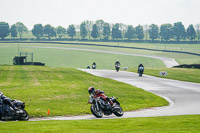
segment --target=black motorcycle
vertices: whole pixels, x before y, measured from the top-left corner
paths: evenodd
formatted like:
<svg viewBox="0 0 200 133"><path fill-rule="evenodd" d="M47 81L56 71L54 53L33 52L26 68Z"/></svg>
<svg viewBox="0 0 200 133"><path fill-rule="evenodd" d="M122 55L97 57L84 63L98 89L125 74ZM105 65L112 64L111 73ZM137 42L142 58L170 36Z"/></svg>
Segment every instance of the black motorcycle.
<svg viewBox="0 0 200 133"><path fill-rule="evenodd" d="M116 116L120 117L123 116L124 113L122 108L121 108L120 104L116 99L114 96L109 99L112 100L113 104L113 106L111 106L111 104L107 101L104 100L100 97L94 98L93 94L92 97L91 95L88 102L92 105L91 106L90 108L92 113L95 117L100 118L104 115L102 114L107 115L111 115L113 112Z"/></svg>
<svg viewBox="0 0 200 133"><path fill-rule="evenodd" d="M139 76L143 76L142 75L144 71L144 66L143 68L142 66L138 68L138 72Z"/></svg>
<svg viewBox="0 0 200 133"><path fill-rule="evenodd" d="M92 67L92 69L96 69L96 64L93 64Z"/></svg>
<svg viewBox="0 0 200 133"><path fill-rule="evenodd" d="M116 71L118 72L120 68L120 64L116 64L115 67Z"/></svg>
<svg viewBox="0 0 200 133"><path fill-rule="evenodd" d="M4 121L17 120L25 120L25 121L29 120L29 116L25 109L24 110L25 106L25 103L18 100L11 100L12 104L16 106L19 109L15 110L10 106L7 104L5 104L1 99L0 101L0 120Z"/></svg>

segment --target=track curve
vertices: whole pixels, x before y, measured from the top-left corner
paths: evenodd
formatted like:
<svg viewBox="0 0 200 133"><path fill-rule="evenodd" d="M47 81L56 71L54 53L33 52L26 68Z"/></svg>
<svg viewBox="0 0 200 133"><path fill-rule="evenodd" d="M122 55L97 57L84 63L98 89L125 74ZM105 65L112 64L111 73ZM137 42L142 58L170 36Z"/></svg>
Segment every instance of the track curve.
<svg viewBox="0 0 200 133"><path fill-rule="evenodd" d="M180 115L200 114L200 84L198 83L185 82L181 81L166 79L159 78L151 76L145 75L142 76L144 77L139 77L138 74L130 72L125 71L121 71L117 72L113 70L97 70L85 69L81 69L81 70L94 75L102 77L108 78L129 84L143 89L165 98L165 99L169 101L169 106L159 107L134 111L125 112L123 116L121 117L120 118L141 117L167 116ZM94 119L96 118L92 115L87 115L83 116L61 117L47 118L38 118L30 119L31 121L44 120L73 120L90 119ZM105 116L102 118L107 119L119 118L113 115L111 116Z"/></svg>

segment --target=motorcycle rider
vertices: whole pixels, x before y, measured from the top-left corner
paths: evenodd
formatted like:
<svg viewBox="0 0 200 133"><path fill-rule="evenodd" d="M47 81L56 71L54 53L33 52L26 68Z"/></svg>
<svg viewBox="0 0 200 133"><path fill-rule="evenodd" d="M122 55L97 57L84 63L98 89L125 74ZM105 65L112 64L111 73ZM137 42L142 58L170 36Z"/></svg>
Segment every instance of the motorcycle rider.
<svg viewBox="0 0 200 133"><path fill-rule="evenodd" d="M115 66L118 65L120 66L121 65L119 61L118 60L115 62Z"/></svg>
<svg viewBox="0 0 200 133"><path fill-rule="evenodd" d="M113 105L113 104L112 100L103 94L105 92L101 90L99 90L99 89L95 91L95 88L94 87L90 87L89 86L88 91L90 95L94 95L94 99L95 98L99 97L105 101L108 101L111 105L112 107Z"/></svg>
<svg viewBox="0 0 200 133"><path fill-rule="evenodd" d="M96 68L96 64L97 63L93 62L92 67L94 70ZM93 66L94 66L94 67L93 68Z"/></svg>
<svg viewBox="0 0 200 133"><path fill-rule="evenodd" d="M3 92L0 91L0 100L4 101L2 102L10 106L14 109L16 113L21 113L21 109L20 111L15 105L13 105L10 98L5 96L3 93Z"/></svg>
<svg viewBox="0 0 200 133"><path fill-rule="evenodd" d="M141 62L138 66L138 74L139 72L139 68L142 67L144 68L143 64ZM143 69L143 71L144 71L144 70Z"/></svg>

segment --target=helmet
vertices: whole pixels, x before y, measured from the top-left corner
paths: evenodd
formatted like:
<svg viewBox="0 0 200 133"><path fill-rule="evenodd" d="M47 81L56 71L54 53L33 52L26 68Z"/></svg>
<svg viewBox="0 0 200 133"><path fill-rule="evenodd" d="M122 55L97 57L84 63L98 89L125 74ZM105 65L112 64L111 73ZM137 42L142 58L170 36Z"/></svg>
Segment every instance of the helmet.
<svg viewBox="0 0 200 133"><path fill-rule="evenodd" d="M90 94L94 93L95 89L94 87L89 87L88 90L89 94Z"/></svg>
<svg viewBox="0 0 200 133"><path fill-rule="evenodd" d="M0 99L3 95L3 92L0 92Z"/></svg>

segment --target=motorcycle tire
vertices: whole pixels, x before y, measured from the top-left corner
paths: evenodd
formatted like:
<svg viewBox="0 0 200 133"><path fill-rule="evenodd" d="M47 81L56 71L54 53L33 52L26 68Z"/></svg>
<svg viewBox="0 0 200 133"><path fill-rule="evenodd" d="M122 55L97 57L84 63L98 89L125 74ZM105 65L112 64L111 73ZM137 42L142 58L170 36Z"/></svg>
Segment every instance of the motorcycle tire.
<svg viewBox="0 0 200 133"><path fill-rule="evenodd" d="M29 116L26 110L23 110L23 114L20 114L19 119L20 120L28 121L29 120Z"/></svg>
<svg viewBox="0 0 200 133"><path fill-rule="evenodd" d="M124 113L123 110L120 105L116 105L119 109L120 107L120 111L116 111L112 112L117 116L119 117L123 116Z"/></svg>
<svg viewBox="0 0 200 133"><path fill-rule="evenodd" d="M101 111L97 112L99 111L95 111L97 110L92 106L90 108L93 115L98 118L102 118L103 114L103 112Z"/></svg>

